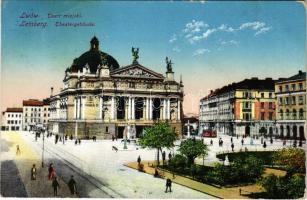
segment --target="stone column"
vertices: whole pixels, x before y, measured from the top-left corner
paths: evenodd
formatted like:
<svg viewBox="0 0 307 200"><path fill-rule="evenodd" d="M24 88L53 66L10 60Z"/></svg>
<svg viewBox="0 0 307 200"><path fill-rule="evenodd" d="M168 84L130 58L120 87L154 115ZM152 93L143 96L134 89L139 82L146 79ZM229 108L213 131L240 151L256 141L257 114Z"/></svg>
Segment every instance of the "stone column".
<svg viewBox="0 0 307 200"><path fill-rule="evenodd" d="M85 110L86 96L82 96L81 99L82 108L81 117L83 119L85 119Z"/></svg>
<svg viewBox="0 0 307 200"><path fill-rule="evenodd" d="M82 109L81 98L83 97L79 96L78 99L78 119L81 119L81 107Z"/></svg>
<svg viewBox="0 0 307 200"><path fill-rule="evenodd" d="M111 99L111 107L110 116L111 120L114 120L115 116L115 107L114 102L115 104L114 96L112 96Z"/></svg>
<svg viewBox="0 0 307 200"><path fill-rule="evenodd" d="M168 121L170 118L170 99L167 99L167 116L166 114Z"/></svg>
<svg viewBox="0 0 307 200"><path fill-rule="evenodd" d="M149 120L152 120L152 99L150 96L149 103Z"/></svg>
<svg viewBox="0 0 307 200"><path fill-rule="evenodd" d="M166 118L166 112L167 104L166 99L163 99L163 105L162 114L162 118L160 119L165 120Z"/></svg>
<svg viewBox="0 0 307 200"><path fill-rule="evenodd" d="M135 97L132 97L131 102L131 119L134 120L135 118Z"/></svg>
<svg viewBox="0 0 307 200"><path fill-rule="evenodd" d="M103 105L103 97L101 96L99 96L99 115L98 119L102 119Z"/></svg>
<svg viewBox="0 0 307 200"><path fill-rule="evenodd" d="M128 101L128 120L132 119L131 118L131 97L127 97L129 98Z"/></svg>
<svg viewBox="0 0 307 200"><path fill-rule="evenodd" d="M177 102L177 120L180 120L180 99L178 99Z"/></svg>
<svg viewBox="0 0 307 200"><path fill-rule="evenodd" d="M145 112L144 119L147 120L149 119L149 100L146 96L146 99L143 101L146 101L146 105L145 103L146 106L144 110L145 110Z"/></svg>

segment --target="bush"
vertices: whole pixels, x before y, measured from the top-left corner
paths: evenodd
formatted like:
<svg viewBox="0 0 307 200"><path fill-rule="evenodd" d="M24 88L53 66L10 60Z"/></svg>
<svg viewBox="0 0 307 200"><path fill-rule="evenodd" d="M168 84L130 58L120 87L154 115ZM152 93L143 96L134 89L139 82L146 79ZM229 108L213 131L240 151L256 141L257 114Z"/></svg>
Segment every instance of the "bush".
<svg viewBox="0 0 307 200"><path fill-rule="evenodd" d="M178 154L174 156L169 162L169 167L175 171L179 171L185 168L187 164L187 160L185 156Z"/></svg>
<svg viewBox="0 0 307 200"><path fill-rule="evenodd" d="M256 152L250 151L248 152L244 152L228 153L217 155L216 157L220 159L225 160L226 154L228 157L230 162L232 162L236 159L240 159L243 160L250 156L252 156L262 160L264 165L273 165L273 156L275 152L274 151Z"/></svg>
<svg viewBox="0 0 307 200"><path fill-rule="evenodd" d="M268 176L263 178L260 182L260 183L265 190L266 190L266 194L267 198L272 198L277 199L275 198L286 199L295 199L300 198L304 196L305 184L305 176L296 174L290 177L278 177L272 174Z"/></svg>

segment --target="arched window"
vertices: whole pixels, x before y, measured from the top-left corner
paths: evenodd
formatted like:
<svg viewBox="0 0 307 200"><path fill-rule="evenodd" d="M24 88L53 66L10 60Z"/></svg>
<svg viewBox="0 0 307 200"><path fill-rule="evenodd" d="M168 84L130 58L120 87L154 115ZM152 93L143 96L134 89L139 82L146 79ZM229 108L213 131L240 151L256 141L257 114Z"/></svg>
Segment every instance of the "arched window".
<svg viewBox="0 0 307 200"><path fill-rule="evenodd" d="M303 112L304 112L302 108L299 110L299 119L302 120L303 118Z"/></svg>
<svg viewBox="0 0 307 200"><path fill-rule="evenodd" d="M297 116L297 112L296 109L293 109L292 115L292 119L295 120Z"/></svg>
<svg viewBox="0 0 307 200"><path fill-rule="evenodd" d="M284 110L280 109L280 119L283 119L283 111Z"/></svg>

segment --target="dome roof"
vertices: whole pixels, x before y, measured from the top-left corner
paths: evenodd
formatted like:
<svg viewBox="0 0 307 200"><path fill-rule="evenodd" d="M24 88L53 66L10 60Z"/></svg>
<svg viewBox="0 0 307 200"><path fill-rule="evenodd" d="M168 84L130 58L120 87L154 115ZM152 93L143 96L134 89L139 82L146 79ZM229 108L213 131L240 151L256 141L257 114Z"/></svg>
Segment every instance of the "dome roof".
<svg viewBox="0 0 307 200"><path fill-rule="evenodd" d="M91 46L90 50L84 53L78 58L74 59L72 66L70 67L70 71L73 72L78 72L79 70L82 71L84 66L87 64L89 65L90 73L96 73L97 69L99 65L107 65L111 71L119 68L119 65L117 61L110 55L106 53L99 50L99 40L94 36L91 40L90 42Z"/></svg>

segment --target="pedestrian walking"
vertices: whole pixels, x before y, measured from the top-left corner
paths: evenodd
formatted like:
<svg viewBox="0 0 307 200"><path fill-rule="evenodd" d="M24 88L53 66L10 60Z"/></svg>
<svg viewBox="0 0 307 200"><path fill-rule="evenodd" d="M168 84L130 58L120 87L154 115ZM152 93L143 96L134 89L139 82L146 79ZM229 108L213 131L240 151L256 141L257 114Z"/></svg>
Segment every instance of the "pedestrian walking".
<svg viewBox="0 0 307 200"><path fill-rule="evenodd" d="M213 140L211 138L210 143L211 147L213 144Z"/></svg>
<svg viewBox="0 0 307 200"><path fill-rule="evenodd" d="M169 160L169 162L172 158L172 156L171 151L168 156Z"/></svg>
<svg viewBox="0 0 307 200"><path fill-rule="evenodd" d="M138 165L142 164L141 163L141 159L140 154L137 159Z"/></svg>
<svg viewBox="0 0 307 200"><path fill-rule="evenodd" d="M273 144L273 138L271 136L270 143Z"/></svg>
<svg viewBox="0 0 307 200"><path fill-rule="evenodd" d="M81 143L81 139L78 140L79 146Z"/></svg>
<svg viewBox="0 0 307 200"><path fill-rule="evenodd" d="M19 145L17 145L16 148L16 155L20 155L21 153L21 151Z"/></svg>
<svg viewBox="0 0 307 200"><path fill-rule="evenodd" d="M76 146L78 144L78 140L76 138L75 143Z"/></svg>
<svg viewBox="0 0 307 200"><path fill-rule="evenodd" d="M60 188L60 186L58 182L56 176L53 180L52 185L54 192L54 196L58 196L57 195L58 188Z"/></svg>
<svg viewBox="0 0 307 200"><path fill-rule="evenodd" d="M267 144L266 146L266 141L264 141L263 146L263 148L266 148Z"/></svg>
<svg viewBox="0 0 307 200"><path fill-rule="evenodd" d="M163 166L165 162L166 157L165 159L166 155L165 151L162 152L162 156Z"/></svg>
<svg viewBox="0 0 307 200"><path fill-rule="evenodd" d="M165 192L166 194L169 188L170 193L171 191L172 193L171 189L172 183L171 179L167 178L166 183L166 188Z"/></svg>
<svg viewBox="0 0 307 200"><path fill-rule="evenodd" d="M37 170L35 165L34 163L31 169L31 180L36 180L36 176Z"/></svg>
<svg viewBox="0 0 307 200"><path fill-rule="evenodd" d="M232 151L234 151L234 143L231 144Z"/></svg>
<svg viewBox="0 0 307 200"><path fill-rule="evenodd" d="M48 171L49 175L48 173L48 178L49 180L53 180L54 177L56 177L55 169L54 168L52 162L49 166Z"/></svg>
<svg viewBox="0 0 307 200"><path fill-rule="evenodd" d="M243 137L241 141L242 145L244 145L244 141Z"/></svg>
<svg viewBox="0 0 307 200"><path fill-rule="evenodd" d="M231 136L231 143L233 143L233 138Z"/></svg>
<svg viewBox="0 0 307 200"><path fill-rule="evenodd" d="M283 146L287 145L286 144L286 140L283 140Z"/></svg>
<svg viewBox="0 0 307 200"><path fill-rule="evenodd" d="M72 175L68 183L69 188L72 195L74 195L76 192L76 183Z"/></svg>

